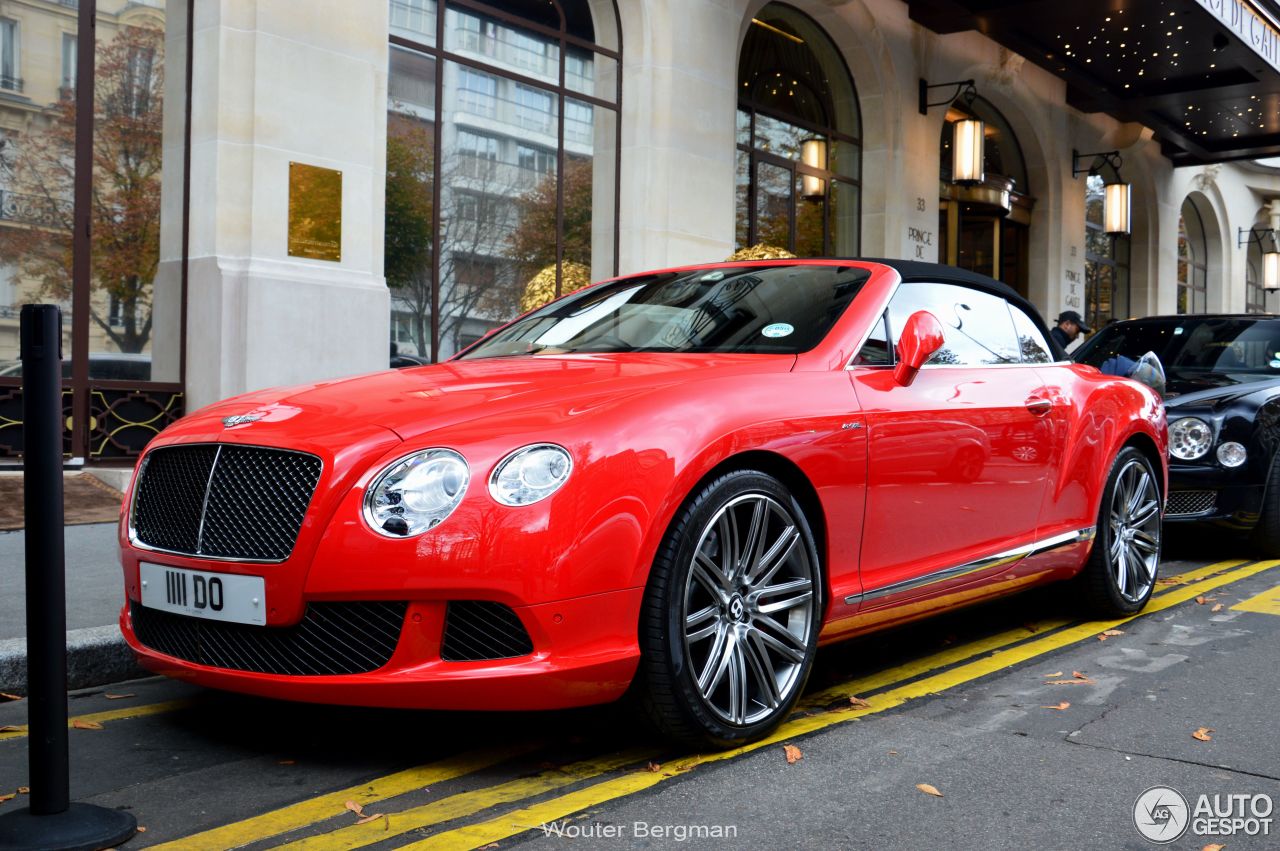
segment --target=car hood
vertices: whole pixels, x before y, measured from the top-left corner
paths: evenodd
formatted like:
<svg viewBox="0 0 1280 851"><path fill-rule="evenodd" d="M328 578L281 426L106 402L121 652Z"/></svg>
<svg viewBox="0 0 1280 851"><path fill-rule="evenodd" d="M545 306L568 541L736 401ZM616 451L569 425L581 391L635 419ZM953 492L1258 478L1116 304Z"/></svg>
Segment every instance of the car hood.
<svg viewBox="0 0 1280 851"><path fill-rule="evenodd" d="M795 363L794 355L753 355L620 353L616 354L577 354L450 361L428 366L392 370L311 385L259 392L231 398L192 415L201 419L258 413L266 420L276 420L285 411L298 427L306 420L347 421L389 429L406 441L422 434L476 418L498 415L546 404L568 405L568 416L591 407L583 403L594 397L620 398L673 385L729 375L789 371Z"/></svg>
<svg viewBox="0 0 1280 851"><path fill-rule="evenodd" d="M1165 407L1171 411L1192 407L1199 407L1217 410L1256 394L1259 403L1280 393L1280 378L1205 389L1174 396L1167 399Z"/></svg>

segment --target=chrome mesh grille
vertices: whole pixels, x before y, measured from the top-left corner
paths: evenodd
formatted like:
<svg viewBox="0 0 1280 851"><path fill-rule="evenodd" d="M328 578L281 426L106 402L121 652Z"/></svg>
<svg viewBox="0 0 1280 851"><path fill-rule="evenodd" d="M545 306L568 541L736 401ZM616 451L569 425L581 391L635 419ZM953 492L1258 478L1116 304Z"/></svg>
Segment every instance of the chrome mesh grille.
<svg viewBox="0 0 1280 851"><path fill-rule="evenodd" d="M302 676L315 676L366 673L387 665L398 643L408 603L379 601L311 603L299 623L289 627L267 627L228 623L168 613L130 602L132 624L139 641L148 648L195 664L248 672Z"/></svg>
<svg viewBox="0 0 1280 851"><path fill-rule="evenodd" d="M1165 516L1167 517L1199 514L1211 511L1216 507L1217 492L1210 490L1171 491L1167 497Z"/></svg>
<svg viewBox="0 0 1280 851"><path fill-rule="evenodd" d="M281 561L290 555L323 467L319 457L303 453L259 447L202 444L159 448L149 453L138 482L132 522L137 539L149 547L186 554L233 559Z"/></svg>
<svg viewBox="0 0 1280 851"><path fill-rule="evenodd" d="M499 603L484 601L449 601L447 609L441 658L446 661L476 661L517 657L530 654L533 650L531 638L516 613L509 607Z"/></svg>

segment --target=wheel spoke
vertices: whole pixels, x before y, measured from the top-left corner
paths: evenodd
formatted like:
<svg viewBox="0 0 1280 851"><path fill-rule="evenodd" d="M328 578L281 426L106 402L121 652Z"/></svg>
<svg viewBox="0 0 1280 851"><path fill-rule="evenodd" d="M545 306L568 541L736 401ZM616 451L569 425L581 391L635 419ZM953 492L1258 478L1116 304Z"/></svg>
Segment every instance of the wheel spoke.
<svg viewBox="0 0 1280 851"><path fill-rule="evenodd" d="M763 585L767 583L790 556L800 539L798 530L793 526L788 526L771 546L765 551L752 571L747 577L748 582L754 585Z"/></svg>
<svg viewBox="0 0 1280 851"><path fill-rule="evenodd" d="M1136 598L1143 593L1145 584L1144 575L1146 571L1145 564L1141 558L1130 545L1127 554L1127 562L1129 566L1129 581L1131 598Z"/></svg>
<svg viewBox="0 0 1280 851"><path fill-rule="evenodd" d="M734 568L738 560L738 526L734 511L730 508L722 513L717 524L720 546L720 572L728 581L734 577Z"/></svg>
<svg viewBox="0 0 1280 851"><path fill-rule="evenodd" d="M1140 527L1145 525L1158 515L1159 509L1158 501L1152 500L1141 504L1130 518L1129 523L1130 527Z"/></svg>
<svg viewBox="0 0 1280 851"><path fill-rule="evenodd" d="M729 714L734 723L744 723L749 699L748 684L748 679L742 645L735 639L729 653L729 687L730 707Z"/></svg>
<svg viewBox="0 0 1280 851"><path fill-rule="evenodd" d="M1127 594L1129 572L1128 561L1128 551L1121 540L1121 546L1117 558L1113 563L1119 592L1123 595Z"/></svg>
<svg viewBox="0 0 1280 851"><path fill-rule="evenodd" d="M727 596L729 588L729 580L722 571L720 567L699 550L695 555L692 571L693 578L718 600L722 600Z"/></svg>
<svg viewBox="0 0 1280 851"><path fill-rule="evenodd" d="M718 611L718 606L710 605L686 617L686 638L690 643L698 641L713 634L719 626Z"/></svg>
<svg viewBox="0 0 1280 851"><path fill-rule="evenodd" d="M1141 470L1135 466L1129 469L1139 470L1136 481L1125 504L1125 512L1129 519L1130 524L1133 524L1133 518L1142 499L1146 493L1149 482L1149 476L1145 470Z"/></svg>
<svg viewBox="0 0 1280 851"><path fill-rule="evenodd" d="M737 569L733 576L748 576L755 571L759 563L767 523L766 512L766 503L762 500L756 500L753 507L751 520L746 538L742 544L742 550L739 554Z"/></svg>
<svg viewBox="0 0 1280 851"><path fill-rule="evenodd" d="M793 609L811 599L813 595L811 582L807 579L801 578L758 590L752 595L757 603L757 611L764 614ZM787 595L782 599L766 603L758 602L766 598L773 598L781 595Z"/></svg>
<svg viewBox="0 0 1280 851"><path fill-rule="evenodd" d="M736 637L731 629L720 627L703 669L698 679L698 685L703 697L709 699L723 678L731 660Z"/></svg>
<svg viewBox="0 0 1280 851"><path fill-rule="evenodd" d="M753 675L759 684L758 693L769 708L776 708L783 700L778 690L776 673L767 649L757 628L751 628L747 635L747 639L742 646Z"/></svg>
<svg viewBox="0 0 1280 851"><path fill-rule="evenodd" d="M806 648L802 640L798 638L778 622L767 616L756 617L757 626L761 624L771 627L769 631L759 628L758 633L765 644L771 649L793 663L800 663L804 658Z"/></svg>
<svg viewBox="0 0 1280 851"><path fill-rule="evenodd" d="M1113 529L1110 551L1111 562L1114 564L1120 556L1122 550L1124 546L1124 539L1118 530Z"/></svg>
<svg viewBox="0 0 1280 851"><path fill-rule="evenodd" d="M1142 531L1137 531L1134 535L1132 542L1137 551L1145 555L1157 555L1159 548L1159 542L1149 533Z"/></svg>

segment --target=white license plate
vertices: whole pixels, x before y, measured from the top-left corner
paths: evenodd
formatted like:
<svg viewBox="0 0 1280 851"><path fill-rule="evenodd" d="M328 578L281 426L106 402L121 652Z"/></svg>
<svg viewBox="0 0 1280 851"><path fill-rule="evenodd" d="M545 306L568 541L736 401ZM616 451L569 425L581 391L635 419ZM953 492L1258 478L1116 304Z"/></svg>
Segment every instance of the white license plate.
<svg viewBox="0 0 1280 851"><path fill-rule="evenodd" d="M142 562L140 566L142 604L147 607L184 615L237 623L265 625L265 583L262 577L181 569Z"/></svg>

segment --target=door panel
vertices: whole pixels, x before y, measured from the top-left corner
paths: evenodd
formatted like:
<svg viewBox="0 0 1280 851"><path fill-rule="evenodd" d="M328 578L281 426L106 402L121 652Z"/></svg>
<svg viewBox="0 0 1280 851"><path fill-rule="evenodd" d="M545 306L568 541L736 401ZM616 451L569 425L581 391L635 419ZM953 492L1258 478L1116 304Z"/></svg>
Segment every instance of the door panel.
<svg viewBox="0 0 1280 851"><path fill-rule="evenodd" d="M861 559L863 585L869 594L1034 541L1052 458L1053 430L1045 425L1044 385L1031 366L982 367L925 366L910 386L897 386L890 371L882 368L851 369L849 374L866 417L869 443L868 496ZM944 580L953 586L974 580L968 573ZM923 587L906 593L934 593L942 584Z"/></svg>

